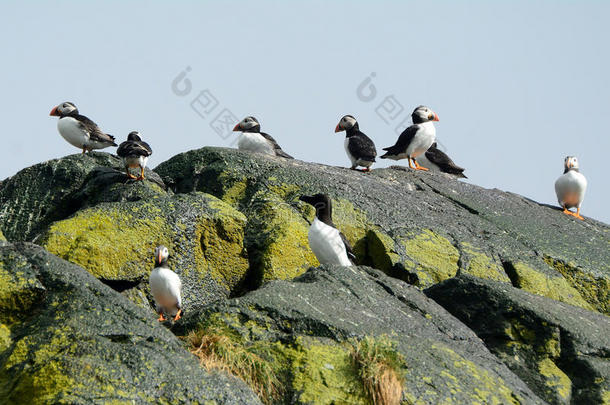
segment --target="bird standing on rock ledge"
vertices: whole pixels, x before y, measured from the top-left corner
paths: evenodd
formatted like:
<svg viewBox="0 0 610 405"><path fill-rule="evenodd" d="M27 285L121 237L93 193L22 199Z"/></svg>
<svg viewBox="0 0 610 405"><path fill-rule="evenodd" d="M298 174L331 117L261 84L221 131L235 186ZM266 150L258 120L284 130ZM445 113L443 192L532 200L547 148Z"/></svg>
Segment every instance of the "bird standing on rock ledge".
<svg viewBox="0 0 610 405"><path fill-rule="evenodd" d="M371 170L370 168L375 161L375 158L377 154L374 142L367 136L359 130L359 126L357 120L352 115L345 115L336 126L335 133L343 131L347 132L344 144L346 152L352 163L351 170L357 170L357 166L365 167L361 171L366 172Z"/></svg>
<svg viewBox="0 0 610 405"><path fill-rule="evenodd" d="M77 107L72 102L65 102L51 109L50 116L59 116L58 125L58 130L61 136L68 142L74 146L81 149L83 154L87 151L90 152L95 149L102 149L111 146L117 146L114 136L102 132L98 126L91 120L85 116L79 114Z"/></svg>
<svg viewBox="0 0 610 405"><path fill-rule="evenodd" d="M577 158L573 156L566 156L564 163L564 174L557 179L555 183L555 189L559 204L560 204L565 214L573 216L583 221L583 218L580 214L580 207L584 198L587 186L587 181L584 175L579 172L579 164ZM576 207L577 209L576 213L571 212L568 208Z"/></svg>
<svg viewBox="0 0 610 405"><path fill-rule="evenodd" d="M322 264L326 264L348 266L353 266L352 262L355 258L351 245L344 235L337 229L332 221L332 206L330 198L324 194L317 194L312 196L303 195L298 199L313 206L316 210L316 216L309 229L308 236L309 245L318 260Z"/></svg>
<svg viewBox="0 0 610 405"><path fill-rule="evenodd" d="M256 118L251 116L248 116L241 121L234 127L233 131L241 131L242 133L238 141L238 149L268 154L289 159L293 159L293 157L284 152L274 138L267 134L260 131L260 124Z"/></svg>
<svg viewBox="0 0 610 405"><path fill-rule="evenodd" d="M182 309L181 296L181 292L182 284L179 276L169 268L167 263L169 254L167 247L160 245L155 250L155 267L151 273L149 280L152 295L156 303L156 310L159 315L158 321L165 321L164 313L174 317L173 320L176 321L181 318Z"/></svg>
<svg viewBox="0 0 610 405"><path fill-rule="evenodd" d="M382 149L388 151L380 158L397 160L407 158L409 162L409 167L414 169L427 171L428 169L419 165L416 160L416 158L427 151L435 141L436 137L436 132L433 121L439 121L438 115L426 106L419 106L413 111L412 116L413 124L403 131L394 146Z"/></svg>
<svg viewBox="0 0 610 405"><path fill-rule="evenodd" d="M139 180L144 180L144 170L146 166L148 158L152 153L151 147L145 142L143 142L138 131L131 131L128 136L127 141L121 143L117 150L117 155L122 158L125 168L127 176L132 179ZM140 177L133 176L128 169L138 167L140 168Z"/></svg>

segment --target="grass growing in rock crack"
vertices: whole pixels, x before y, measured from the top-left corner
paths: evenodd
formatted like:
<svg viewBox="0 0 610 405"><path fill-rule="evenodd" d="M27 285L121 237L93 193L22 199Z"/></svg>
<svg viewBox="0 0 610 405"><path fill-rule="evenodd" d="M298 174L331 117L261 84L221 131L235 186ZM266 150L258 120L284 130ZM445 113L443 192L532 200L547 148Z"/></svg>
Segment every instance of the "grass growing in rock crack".
<svg viewBox="0 0 610 405"><path fill-rule="evenodd" d="M382 336L377 338L370 337L366 337L361 340L351 340L351 355L359 377L362 381L366 392L374 405L394 405L400 403L404 381L404 374L406 366L406 362L403 356L397 351L395 343L390 340L387 336Z"/></svg>
<svg viewBox="0 0 610 405"><path fill-rule="evenodd" d="M202 366L209 370L222 370L237 376L245 382L254 390L264 403L269 404L280 398L282 391L280 382L274 369L257 351L257 347L244 345L239 338L227 330L218 326L208 326L196 332L192 332L185 338L192 353L199 358Z"/></svg>

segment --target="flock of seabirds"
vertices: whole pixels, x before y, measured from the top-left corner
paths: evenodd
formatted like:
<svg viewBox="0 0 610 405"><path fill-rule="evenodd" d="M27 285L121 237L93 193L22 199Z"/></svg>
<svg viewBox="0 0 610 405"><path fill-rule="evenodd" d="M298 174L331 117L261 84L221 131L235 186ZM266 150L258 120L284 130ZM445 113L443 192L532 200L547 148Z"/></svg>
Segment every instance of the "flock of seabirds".
<svg viewBox="0 0 610 405"><path fill-rule="evenodd" d="M70 102L65 102L52 109L50 116L58 116L58 131L66 141L85 152L117 145L117 154L122 159L127 176L137 181L144 179L144 170L152 150L136 130L129 133L126 141L116 145L114 137L103 132L92 120L80 114L76 106ZM430 168L462 178L464 169L456 165L447 155L437 148L434 122L439 120L438 115L427 106L418 106L412 113L413 124L403 131L394 145L383 149L386 153L379 158L396 160L407 159L411 169L426 171ZM351 266L355 257L351 245L342 233L337 229L332 220L332 202L328 195L318 194L311 196L303 195L298 199L313 206L317 213L309 229L308 238L310 247L320 263ZM166 321L165 315L170 315L174 321L179 320L183 311L181 296L181 279L168 266L169 250L162 245L156 248L154 253L155 267L151 273L149 281L152 295L155 300L159 321ZM378 155L374 142L360 130L356 118L351 115L344 115L336 126L335 133L345 131L345 150L351 162L351 169L369 172ZM564 213L582 220L580 209L587 186L587 180L579 171L577 157L567 156L564 162L564 172L555 183L556 195ZM272 155L287 159L294 159L282 149L273 137L261 131L260 123L256 118L249 116L238 122L233 131L241 132L238 142L238 149ZM135 176L130 172L134 168L139 169L139 176ZM577 208L573 213L569 208Z"/></svg>

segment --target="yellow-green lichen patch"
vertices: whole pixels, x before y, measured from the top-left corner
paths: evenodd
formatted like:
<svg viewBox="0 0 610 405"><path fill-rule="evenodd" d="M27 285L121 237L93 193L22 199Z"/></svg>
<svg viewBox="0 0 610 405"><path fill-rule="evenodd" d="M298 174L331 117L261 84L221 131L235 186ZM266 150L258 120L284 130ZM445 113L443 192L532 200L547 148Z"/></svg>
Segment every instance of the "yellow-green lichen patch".
<svg viewBox="0 0 610 405"><path fill-rule="evenodd" d="M467 260L467 265L462 270L463 273L469 274L480 278L506 282L510 284L510 280L499 263L495 262L492 258L481 252L476 248L467 242L462 242L460 245L460 250L466 258L462 257L463 262Z"/></svg>
<svg viewBox="0 0 610 405"><path fill-rule="evenodd" d="M373 227L364 212L354 207L352 203L344 199L337 198L333 200L333 221L337 227L346 237L354 249L354 252L358 258L362 258L366 253L366 247L364 242L367 231Z"/></svg>
<svg viewBox="0 0 610 405"><path fill-rule="evenodd" d="M413 270L418 276L420 286L425 288L442 281L455 276L458 269L459 252L447 239L428 229L423 232L410 238L403 242L405 247L406 253L415 263Z"/></svg>
<svg viewBox="0 0 610 405"><path fill-rule="evenodd" d="M6 239L2 232L2 230L0 230L0 241L6 241Z"/></svg>
<svg viewBox="0 0 610 405"><path fill-rule="evenodd" d="M544 377L544 381L547 388L547 394L554 397L560 397L563 403L570 403L572 385L571 381L567 375L562 370L558 368L552 360L548 358L545 358L538 362L538 372Z"/></svg>
<svg viewBox="0 0 610 405"><path fill-rule="evenodd" d="M219 175L217 182L222 188L221 200L236 208L243 202L246 196L247 186L247 180L245 176L238 179L235 178L225 172L224 172Z"/></svg>
<svg viewBox="0 0 610 405"><path fill-rule="evenodd" d="M570 285L563 276L552 277L540 272L521 262L511 264L515 273L513 280L517 287L534 294L541 295L555 300L564 302L569 304L587 309L594 309L582 297L577 290Z"/></svg>
<svg viewBox="0 0 610 405"><path fill-rule="evenodd" d="M0 260L0 323L4 323L10 325L15 322L22 316L28 312L29 308L37 302L39 295L36 290L42 291L42 287L39 281L34 277L27 277L25 270L20 270L20 267L25 267L26 263L18 262L6 263L6 267L14 269L10 272L5 269L5 263Z"/></svg>
<svg viewBox="0 0 610 405"><path fill-rule="evenodd" d="M466 359L451 349L441 344L433 344L431 348L443 353L443 357L448 364L449 368L443 371L446 386L451 390L463 393L463 384L450 373L451 369L460 369L460 374L470 376L469 384L475 386L473 390L469 394L471 398L470 403L491 404L520 404L525 402L517 393L512 391L500 377L493 376L486 370L478 366L474 363Z"/></svg>
<svg viewBox="0 0 610 405"><path fill-rule="evenodd" d="M597 277L584 271L574 264L555 259L545 255L544 259L546 263L562 275L573 288L577 290L582 298L596 310L610 316L610 278L602 276Z"/></svg>
<svg viewBox="0 0 610 405"><path fill-rule="evenodd" d="M52 253L64 259L81 266L97 277L111 280L140 278L148 274L153 269L152 253L158 244L170 245L170 229L165 219L159 215L160 208L145 203L139 202L120 206L106 205L81 211L71 218L54 223L44 237L42 246Z"/></svg>
<svg viewBox="0 0 610 405"><path fill-rule="evenodd" d="M389 236L377 229L370 229L367 233L366 237L367 245L367 259L370 260L372 267L387 272L397 263L401 261L401 259L396 249L395 241Z"/></svg>
<svg viewBox="0 0 610 405"><path fill-rule="evenodd" d="M536 339L536 335L534 331L528 328L516 319L512 319L507 327L504 331L509 339L510 339L506 346L520 348L524 346L530 347L534 345Z"/></svg>
<svg viewBox="0 0 610 405"><path fill-rule="evenodd" d="M4 351L10 347L12 341L11 338L11 333L9 328L5 325L0 323L0 357Z"/></svg>
<svg viewBox="0 0 610 405"><path fill-rule="evenodd" d="M227 204L210 196L208 204L215 212L212 218L202 217L196 226L195 231L199 245L196 251L199 271L204 270L210 273L214 279L231 290L236 286L248 271L249 265L244 244L244 235L247 220L245 216Z"/></svg>

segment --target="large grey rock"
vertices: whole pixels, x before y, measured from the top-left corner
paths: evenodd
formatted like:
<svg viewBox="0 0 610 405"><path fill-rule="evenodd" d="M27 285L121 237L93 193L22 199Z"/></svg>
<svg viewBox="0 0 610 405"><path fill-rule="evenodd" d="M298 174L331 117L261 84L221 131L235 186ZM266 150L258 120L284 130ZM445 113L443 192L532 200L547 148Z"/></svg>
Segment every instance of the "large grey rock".
<svg viewBox="0 0 610 405"><path fill-rule="evenodd" d="M407 368L403 397L409 403L437 404L442 403L543 403L531 390L491 353L474 333L416 288L368 267L320 267L309 271L292 281L272 281L245 296L214 305L199 313L187 315L185 322L175 326L175 332L181 334L197 329L215 319L242 336L247 345L256 345L266 341L272 344L266 352L270 363L284 370L285 397L299 403L307 403L315 397L314 403L366 403L359 393L355 378L349 373L349 356L341 344L350 338L387 335L397 343L397 350L405 356Z"/></svg>
<svg viewBox="0 0 610 405"><path fill-rule="evenodd" d="M485 343L493 353L518 375L541 397L552 404L596 404L607 403L610 395L610 319L603 315L561 303L495 282L462 275L426 289L426 294L444 307L474 331Z"/></svg>
<svg viewBox="0 0 610 405"><path fill-rule="evenodd" d="M224 374L206 372L175 336L158 324L152 314L136 306L114 291L101 283L83 269L60 259L31 244L3 244L0 249L0 402L9 404L38 403L61 403L78 404L101 403L162 403L259 404L259 400L242 381Z"/></svg>

